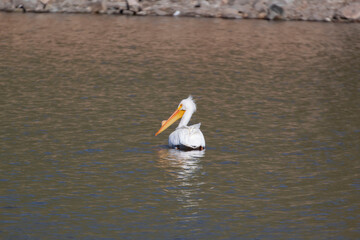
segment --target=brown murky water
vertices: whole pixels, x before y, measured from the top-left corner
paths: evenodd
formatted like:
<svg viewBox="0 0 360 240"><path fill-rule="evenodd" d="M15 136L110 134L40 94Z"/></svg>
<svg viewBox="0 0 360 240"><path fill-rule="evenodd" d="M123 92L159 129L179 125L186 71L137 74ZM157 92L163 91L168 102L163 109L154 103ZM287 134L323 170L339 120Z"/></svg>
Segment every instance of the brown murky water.
<svg viewBox="0 0 360 240"><path fill-rule="evenodd" d="M105 16L60 14L0 14L0 127L0 239L290 239L356 239L359 235L360 139L360 25L298 22L235 21L216 19ZM180 152L166 148L167 138L175 126L154 138L162 120L169 116L181 100L191 94L196 98L198 110L190 123L201 122L207 145L206 152Z"/></svg>

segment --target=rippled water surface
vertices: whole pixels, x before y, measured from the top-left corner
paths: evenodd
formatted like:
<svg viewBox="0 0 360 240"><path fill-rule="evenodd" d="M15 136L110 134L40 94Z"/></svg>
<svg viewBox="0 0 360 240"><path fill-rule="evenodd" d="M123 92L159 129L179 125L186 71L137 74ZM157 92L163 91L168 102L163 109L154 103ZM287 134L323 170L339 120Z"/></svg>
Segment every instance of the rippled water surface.
<svg viewBox="0 0 360 240"><path fill-rule="evenodd" d="M0 14L0 239L355 239L360 237L359 210L360 170L360 25L300 22L237 21L214 19L139 17L57 14ZM158 136L154 136L163 119L167 119L181 100L191 94L196 100L198 109L190 123L201 122L207 145L206 151L182 152L166 148L168 137L175 125Z"/></svg>

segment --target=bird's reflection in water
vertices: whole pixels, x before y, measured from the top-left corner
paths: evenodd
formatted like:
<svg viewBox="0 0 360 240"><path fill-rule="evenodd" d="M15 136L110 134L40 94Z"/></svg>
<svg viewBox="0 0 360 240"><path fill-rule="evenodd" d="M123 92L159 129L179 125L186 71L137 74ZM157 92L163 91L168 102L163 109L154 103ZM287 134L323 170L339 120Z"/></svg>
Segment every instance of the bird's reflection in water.
<svg viewBox="0 0 360 240"><path fill-rule="evenodd" d="M166 170L170 175L174 176L174 181L171 181L171 186L167 187L167 191L169 191L176 194L176 199L182 204L184 208L191 208L199 206L199 202L201 199L198 195L201 185L203 184L200 180L202 165L201 164L201 158L205 156L205 151L181 151L173 149L162 149L158 151L159 157L159 163L160 167Z"/></svg>

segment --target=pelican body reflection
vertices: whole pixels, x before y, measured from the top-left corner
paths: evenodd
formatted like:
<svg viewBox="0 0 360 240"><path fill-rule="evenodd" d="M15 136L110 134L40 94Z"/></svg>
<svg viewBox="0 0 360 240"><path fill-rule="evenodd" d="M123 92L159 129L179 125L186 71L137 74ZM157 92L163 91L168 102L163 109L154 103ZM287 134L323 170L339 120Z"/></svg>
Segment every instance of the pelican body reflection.
<svg viewBox="0 0 360 240"><path fill-rule="evenodd" d="M201 171L202 167L201 162L201 158L205 156L205 150L201 151L182 151L174 149L162 149L158 151L159 158L158 159L158 165L175 178L171 183L172 187L166 190L176 195L176 199L182 204L184 208L188 208L200 206L198 202L202 200L196 195L199 193L200 187L203 183L198 179L201 175Z"/></svg>

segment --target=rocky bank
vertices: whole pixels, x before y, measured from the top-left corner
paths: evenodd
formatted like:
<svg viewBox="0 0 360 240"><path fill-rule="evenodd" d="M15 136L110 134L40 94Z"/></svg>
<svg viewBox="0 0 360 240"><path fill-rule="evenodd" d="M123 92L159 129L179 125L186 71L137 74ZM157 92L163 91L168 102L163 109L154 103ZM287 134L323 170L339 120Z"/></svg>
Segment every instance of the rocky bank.
<svg viewBox="0 0 360 240"><path fill-rule="evenodd" d="M33 12L42 13L46 12L55 13L88 13L111 14L135 15L148 16L146 15L169 16L213 17L233 19L256 19L279 20L297 20L320 21L339 21L360 22L360 0L0 0L0 10L12 12L18 11L23 12Z"/></svg>

